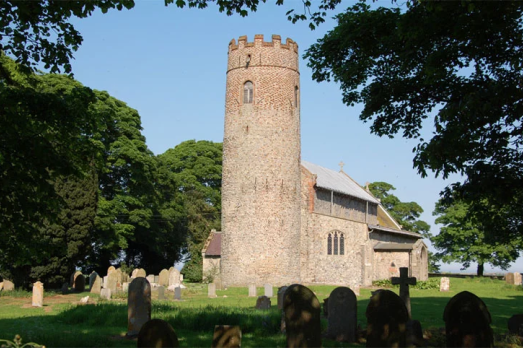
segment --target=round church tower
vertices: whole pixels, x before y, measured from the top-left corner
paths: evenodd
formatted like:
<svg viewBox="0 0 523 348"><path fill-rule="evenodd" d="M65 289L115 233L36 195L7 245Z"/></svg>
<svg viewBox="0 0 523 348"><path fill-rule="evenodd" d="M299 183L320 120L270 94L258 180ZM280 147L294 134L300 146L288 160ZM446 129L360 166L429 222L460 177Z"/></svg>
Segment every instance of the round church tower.
<svg viewBox="0 0 523 348"><path fill-rule="evenodd" d="M229 43L227 75L225 123L223 147L221 273L223 283L227 286L270 283L275 286L300 282L300 130L298 45L289 38L284 45L279 35L272 35L272 42L264 42L263 35L256 35L253 42L247 42L247 36L240 37L237 45L234 39Z"/></svg>

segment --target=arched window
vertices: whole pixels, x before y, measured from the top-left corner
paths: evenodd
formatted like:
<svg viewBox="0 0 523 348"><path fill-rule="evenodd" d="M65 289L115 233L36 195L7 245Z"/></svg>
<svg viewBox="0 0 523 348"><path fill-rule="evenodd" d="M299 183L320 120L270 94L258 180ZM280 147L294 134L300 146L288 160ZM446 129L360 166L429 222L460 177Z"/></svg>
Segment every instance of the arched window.
<svg viewBox="0 0 523 348"><path fill-rule="evenodd" d="M338 255L338 236L337 232L335 232L334 237L334 255Z"/></svg>
<svg viewBox="0 0 523 348"><path fill-rule="evenodd" d="M340 255L344 255L344 237L343 233L340 233L340 248L339 246L340 251Z"/></svg>
<svg viewBox="0 0 523 348"><path fill-rule="evenodd" d="M332 237L330 233L328 235L328 239L327 243L328 245L327 247L328 255L332 255Z"/></svg>
<svg viewBox="0 0 523 348"><path fill-rule="evenodd" d="M244 104L252 103L253 101L253 83L250 81L246 81L248 82L245 82L243 90L244 96L243 100Z"/></svg>

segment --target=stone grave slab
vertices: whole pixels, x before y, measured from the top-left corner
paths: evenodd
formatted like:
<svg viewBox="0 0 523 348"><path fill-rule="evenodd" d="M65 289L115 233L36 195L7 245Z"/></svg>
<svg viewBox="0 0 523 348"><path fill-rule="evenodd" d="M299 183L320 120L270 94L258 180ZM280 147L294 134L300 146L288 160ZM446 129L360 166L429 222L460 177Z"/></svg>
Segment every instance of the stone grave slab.
<svg viewBox="0 0 523 348"><path fill-rule="evenodd" d="M5 279L4 278L3 287L3 291L13 291L15 287L13 282L9 280Z"/></svg>
<svg viewBox="0 0 523 348"><path fill-rule="evenodd" d="M209 283L208 286L208 297L211 298L215 298L217 297L216 292L216 285L213 283Z"/></svg>
<svg viewBox="0 0 523 348"><path fill-rule="evenodd" d="M128 328L126 336L129 337L133 337L137 336L140 330L145 323L151 319L151 287L148 281L145 277L137 277L130 283L128 293Z"/></svg>
<svg viewBox="0 0 523 348"><path fill-rule="evenodd" d="M77 292L81 292L85 291L85 282L86 284L85 276L82 274L78 274L80 275L77 275L74 281L74 290Z"/></svg>
<svg viewBox="0 0 523 348"><path fill-rule="evenodd" d="M100 298L107 300L110 300L111 298L111 290L107 288L102 288L100 294Z"/></svg>
<svg viewBox="0 0 523 348"><path fill-rule="evenodd" d="M108 266L107 275L109 275L111 273L116 271L116 268L114 266L110 266L109 268Z"/></svg>
<svg viewBox="0 0 523 348"><path fill-rule="evenodd" d="M138 277L142 277L145 278L146 276L146 272L143 268L139 268L136 274L137 279Z"/></svg>
<svg viewBox="0 0 523 348"><path fill-rule="evenodd" d="M321 308L319 301L311 290L304 286L299 284L294 284L287 289L284 295L283 309L285 317L285 324L287 347L291 348L302 347L321 347L321 331L320 312Z"/></svg>
<svg viewBox="0 0 523 348"><path fill-rule="evenodd" d="M367 347L406 347L406 324L409 319L407 309L402 299L392 291L388 290L379 290L374 292L366 309L367 325Z"/></svg>
<svg viewBox="0 0 523 348"><path fill-rule="evenodd" d="M101 290L102 280L98 275L99 274L95 274L94 280L93 278L92 281L90 289L90 293L100 294Z"/></svg>
<svg viewBox="0 0 523 348"><path fill-rule="evenodd" d="M71 274L69 285L71 287L74 289L74 282L76 278L80 273L81 275L81 272L80 271L76 271L74 272L72 273L74 274Z"/></svg>
<svg viewBox="0 0 523 348"><path fill-rule="evenodd" d="M515 272L517 273L514 273L514 285L522 285L522 275L523 274Z"/></svg>
<svg viewBox="0 0 523 348"><path fill-rule="evenodd" d="M174 268L170 271L169 276L169 286L174 286L175 287L180 285L180 272L175 268Z"/></svg>
<svg viewBox="0 0 523 348"><path fill-rule="evenodd" d="M43 283L42 283L38 281L37 282L33 284L32 305L34 307L41 307L43 306L44 288Z"/></svg>
<svg viewBox="0 0 523 348"><path fill-rule="evenodd" d="M248 289L248 297L257 297L257 290L255 284L249 284Z"/></svg>
<svg viewBox="0 0 523 348"><path fill-rule="evenodd" d="M214 329L213 339L211 347L214 348L240 348L241 344L242 334L240 326L220 325L216 325Z"/></svg>
<svg viewBox="0 0 523 348"><path fill-rule="evenodd" d="M450 278L448 277L442 277L440 281L440 292L448 292L450 289Z"/></svg>
<svg viewBox="0 0 523 348"><path fill-rule="evenodd" d="M160 300L164 300L166 299L165 294L165 287L163 286L159 286L158 288L157 286L158 298Z"/></svg>
<svg viewBox="0 0 523 348"><path fill-rule="evenodd" d="M146 348L153 347L158 348L179 347L179 342L176 334L174 330L170 324L163 320L159 319L153 319L148 321L143 325L138 334L137 347L142 348L140 347Z"/></svg>
<svg viewBox="0 0 523 348"><path fill-rule="evenodd" d="M179 286L175 288L174 295L174 299L176 300L180 300L182 299L181 294L181 286L180 288Z"/></svg>
<svg viewBox="0 0 523 348"><path fill-rule="evenodd" d="M277 298L277 303L278 309L282 310L283 308L283 302L284 294L288 287L287 286L283 286L278 289Z"/></svg>
<svg viewBox="0 0 523 348"><path fill-rule="evenodd" d="M163 269L159 274L159 285L166 287L169 286L169 271L165 269Z"/></svg>
<svg viewBox="0 0 523 348"><path fill-rule="evenodd" d="M265 284L264 287L264 295L267 297L273 297L273 288L271 284Z"/></svg>
<svg viewBox="0 0 523 348"><path fill-rule="evenodd" d="M107 277L107 284L105 287L111 290L111 293L116 293L117 289L117 287L118 275L116 271L109 273Z"/></svg>
<svg viewBox="0 0 523 348"><path fill-rule="evenodd" d="M516 284L515 283L514 277L514 273L507 273L505 276L506 283L512 285Z"/></svg>
<svg viewBox="0 0 523 348"><path fill-rule="evenodd" d="M339 342L355 342L357 337L357 298L353 291L347 287L338 287L332 291L328 299L328 324L327 337L328 337Z"/></svg>
<svg viewBox="0 0 523 348"><path fill-rule="evenodd" d="M155 277L152 273L150 276L149 274L146 278L149 282L150 284L154 283L154 277Z"/></svg>
<svg viewBox="0 0 523 348"><path fill-rule="evenodd" d="M265 296L259 296L257 299L255 308L258 309L263 310L267 310L271 308L271 301L269 297Z"/></svg>

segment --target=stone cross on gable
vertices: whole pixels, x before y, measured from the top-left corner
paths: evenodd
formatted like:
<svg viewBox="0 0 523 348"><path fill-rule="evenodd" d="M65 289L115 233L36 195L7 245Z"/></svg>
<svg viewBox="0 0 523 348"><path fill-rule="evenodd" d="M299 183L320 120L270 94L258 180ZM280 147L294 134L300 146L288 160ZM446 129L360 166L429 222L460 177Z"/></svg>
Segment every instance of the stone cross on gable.
<svg viewBox="0 0 523 348"><path fill-rule="evenodd" d="M400 292L399 296L404 302L408 312L409 320L411 317L411 307L410 300L409 285L416 285L416 277L408 277L408 267L400 267L400 277L392 277L392 284L400 284Z"/></svg>
<svg viewBox="0 0 523 348"><path fill-rule="evenodd" d="M340 172L343 171L343 166L345 165L343 161L340 161L339 165L340 167Z"/></svg>

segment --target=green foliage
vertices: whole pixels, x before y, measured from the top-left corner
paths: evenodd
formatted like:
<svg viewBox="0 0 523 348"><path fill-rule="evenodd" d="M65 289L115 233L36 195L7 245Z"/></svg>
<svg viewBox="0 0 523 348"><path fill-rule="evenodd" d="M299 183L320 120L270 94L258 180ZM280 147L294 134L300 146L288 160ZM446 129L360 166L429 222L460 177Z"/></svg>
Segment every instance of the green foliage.
<svg viewBox="0 0 523 348"><path fill-rule="evenodd" d="M388 288L392 288L394 287L399 288L399 285L393 285L390 279L381 279L383 280L378 280L372 281L372 285L378 287Z"/></svg>
<svg viewBox="0 0 523 348"><path fill-rule="evenodd" d="M415 285L410 285L409 288L419 290L428 290L439 289L440 285L440 278L430 278L425 281L417 281ZM382 280L377 280L372 282L372 285L376 287L387 288L394 288L399 289L399 285L393 285L391 279L384 279Z"/></svg>
<svg viewBox="0 0 523 348"><path fill-rule="evenodd" d="M424 178L429 170L446 178L454 172L464 176L463 182L454 184L445 191L448 199L456 192L466 201L494 240L504 238L509 241L516 235L523 233L523 126L522 89L523 59L520 49L523 45L523 28L521 24L523 9L520 2L442 2L421 1L408 3L408 9L402 13L399 8L378 8L373 10L362 1L337 16L337 26L307 50L305 57L313 71L313 79L319 82L333 80L340 85L344 103L349 106L364 103L360 118L364 122L372 121L371 132L381 136L393 137L400 132L405 138L420 139L414 150L414 166ZM420 138L423 121L433 116L434 130L430 139Z"/></svg>
<svg viewBox="0 0 523 348"><path fill-rule="evenodd" d="M41 348L39 347L45 348L45 347L36 343L32 342L26 343L24 344L20 335L16 335L12 341L0 339L1 348L2 347L11 348L9 347L17 348L32 347L37 348Z"/></svg>
<svg viewBox="0 0 523 348"><path fill-rule="evenodd" d="M504 243L489 243L485 238L485 228L470 209L469 205L463 201L457 200L449 204L447 200L442 199L437 202L433 215L438 216L434 222L443 225L438 235L432 237L431 241L434 247L440 251L435 255L444 262L448 263L453 262L457 262L461 263L464 269L469 267L471 262L478 262L478 276L482 275L483 265L488 263L506 270L519 256L519 252L523 247L523 241L521 237L515 238L510 242Z"/></svg>
<svg viewBox="0 0 523 348"><path fill-rule="evenodd" d="M429 263L428 266L428 272L431 273L440 273L440 266L438 263L440 260L441 259L434 254L435 253L429 251L428 254Z"/></svg>

